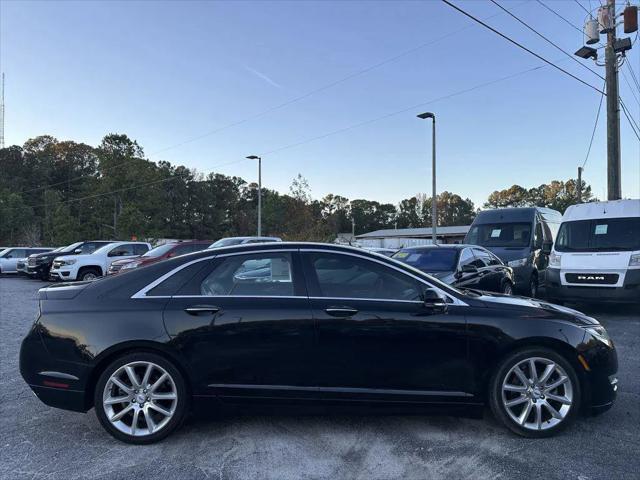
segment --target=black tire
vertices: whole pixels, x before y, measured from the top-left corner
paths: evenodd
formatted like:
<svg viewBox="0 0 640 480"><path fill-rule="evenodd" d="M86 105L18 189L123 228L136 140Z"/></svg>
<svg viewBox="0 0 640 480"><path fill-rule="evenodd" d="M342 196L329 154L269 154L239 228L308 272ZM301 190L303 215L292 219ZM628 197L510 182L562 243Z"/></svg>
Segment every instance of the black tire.
<svg viewBox="0 0 640 480"><path fill-rule="evenodd" d="M127 354L114 360L102 373L99 378L94 393L94 406L98 419L105 430L115 438L123 442L131 444L149 444L157 442L165 438L181 426L187 416L189 400L188 392L183 375L170 361L159 355L144 351ZM103 402L103 397L107 383L113 374L124 366L137 362L148 362L160 367L168 374L175 387L176 396L175 405L171 407L173 413L169 420L155 432L135 436L120 430L108 419ZM145 419L137 422L147 426L146 414L141 417ZM158 374L163 373L158 370Z"/></svg>
<svg viewBox="0 0 640 480"><path fill-rule="evenodd" d="M497 419L513 432L521 436L531 438L539 438L553 436L570 425L578 415L581 407L581 387L574 367L561 355L546 347L527 347L510 354L500 362L490 382L489 399L490 408ZM571 404L560 422L554 425L550 411L543 407L547 400L553 402L542 395L542 400L537 400L532 405L541 402L539 407L547 417L545 429L535 429L525 427L512 418L503 401L502 385L512 368L520 362L530 358L540 358L549 360L560 366L568 378L571 390ZM533 406L525 416L524 423L530 418L535 419L535 407ZM528 401L522 406L521 414L526 409ZM563 395L567 397L567 390L563 390ZM525 397L524 392L518 395ZM556 378L553 373L551 378ZM517 397L517 393L511 394ZM554 403L554 409L558 405Z"/></svg>
<svg viewBox="0 0 640 480"><path fill-rule="evenodd" d="M94 280L102 276L102 272L99 268L95 267L84 267L80 269L76 280L83 281Z"/></svg>
<svg viewBox="0 0 640 480"><path fill-rule="evenodd" d="M513 295L513 286L511 282L507 280L505 280L502 285L501 287L501 291L500 293L507 295Z"/></svg>
<svg viewBox="0 0 640 480"><path fill-rule="evenodd" d="M537 275L533 274L530 279L528 289L528 293L527 295L531 298L535 298L537 297L539 292L538 289L539 285L538 284L538 280Z"/></svg>

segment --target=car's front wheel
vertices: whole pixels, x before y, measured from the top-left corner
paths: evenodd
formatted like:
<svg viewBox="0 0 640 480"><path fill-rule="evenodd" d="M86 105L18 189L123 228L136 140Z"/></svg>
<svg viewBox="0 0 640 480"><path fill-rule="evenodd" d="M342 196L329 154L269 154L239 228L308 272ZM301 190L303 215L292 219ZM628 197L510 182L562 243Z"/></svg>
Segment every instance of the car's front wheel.
<svg viewBox="0 0 640 480"><path fill-rule="evenodd" d="M161 440L181 425L187 412L187 389L182 375L174 365L161 356L146 352L140 352L126 355L117 359L106 368L98 380L94 396L94 404L97 416L103 427L114 437L125 442L135 444L148 444Z"/></svg>
<svg viewBox="0 0 640 480"><path fill-rule="evenodd" d="M553 435L569 425L578 414L581 397L579 381L572 365L562 356L547 348L527 348L512 354L502 361L492 379L490 389L490 406L495 416L513 432L526 437L545 437Z"/></svg>

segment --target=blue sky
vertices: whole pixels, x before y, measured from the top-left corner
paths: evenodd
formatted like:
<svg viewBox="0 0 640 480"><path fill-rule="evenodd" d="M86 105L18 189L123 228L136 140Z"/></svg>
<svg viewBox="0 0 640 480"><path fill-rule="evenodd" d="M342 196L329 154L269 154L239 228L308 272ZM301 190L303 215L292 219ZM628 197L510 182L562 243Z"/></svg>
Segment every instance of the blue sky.
<svg viewBox="0 0 640 480"><path fill-rule="evenodd" d="M308 179L315 199L331 193L395 203L419 192L430 192L430 151L428 123L414 117L427 109L438 115L438 190L454 191L481 205L491 191L517 183L529 188L554 179L574 178L585 157L600 95L548 66L487 86L421 106L417 105L543 65L543 63L437 1L418 2L314 1L208 1L54 2L4 1L0 3L0 69L6 73L6 144L19 144L41 133L96 145L107 132L125 133L139 142L150 158L255 180L255 163L241 160L248 154L263 154L263 185L285 192L298 172ZM487 20L492 25L601 89L601 80L534 35L487 1L456 1L463 8ZM571 53L582 45L582 35L535 2L502 1L503 5ZM622 117L623 196L640 198L640 145ZM606 165L605 118L602 114L584 177L600 198L606 198ZM583 24L585 13L574 1L544 1L576 25ZM621 76L621 95L638 119L640 107ZM364 70L368 71L260 116L256 115ZM627 59L640 75L640 41ZM408 111L369 122L404 109ZM355 125L342 133L325 135Z"/></svg>

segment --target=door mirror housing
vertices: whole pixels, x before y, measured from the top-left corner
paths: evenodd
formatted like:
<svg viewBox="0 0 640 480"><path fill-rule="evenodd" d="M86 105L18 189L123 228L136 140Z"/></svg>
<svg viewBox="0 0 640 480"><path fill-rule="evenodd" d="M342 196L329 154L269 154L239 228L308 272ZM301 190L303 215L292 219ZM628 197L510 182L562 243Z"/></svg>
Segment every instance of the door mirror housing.
<svg viewBox="0 0 640 480"><path fill-rule="evenodd" d="M74 250L73 253L76 254L80 254L82 253L82 249L80 248L78 248Z"/></svg>
<svg viewBox="0 0 640 480"><path fill-rule="evenodd" d="M478 268L476 266L468 264L464 265L463 265L460 270L463 273L476 273L478 272Z"/></svg>
<svg viewBox="0 0 640 480"><path fill-rule="evenodd" d="M542 245L542 253L547 254L547 255L551 253L553 242L549 241L545 241Z"/></svg>
<svg viewBox="0 0 640 480"><path fill-rule="evenodd" d="M422 298L424 306L434 311L442 312L446 311L447 307L447 302L445 297L436 290L432 288L428 288L423 291Z"/></svg>

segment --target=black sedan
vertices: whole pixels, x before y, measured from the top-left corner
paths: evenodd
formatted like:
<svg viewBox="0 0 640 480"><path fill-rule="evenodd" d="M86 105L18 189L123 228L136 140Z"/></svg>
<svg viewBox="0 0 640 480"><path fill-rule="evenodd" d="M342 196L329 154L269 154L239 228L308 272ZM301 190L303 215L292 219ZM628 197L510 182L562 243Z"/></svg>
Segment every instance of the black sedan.
<svg viewBox="0 0 640 480"><path fill-rule="evenodd" d="M254 403L345 405L358 408L376 407L465 410L478 414L487 402L498 419L514 432L529 437L548 436L565 427L579 415L608 410L616 397L617 353L604 328L594 319L570 309L528 299L457 290L405 264L355 248L321 244L273 243L222 248L195 253L93 282L54 285L39 291L39 315L23 342L20 354L20 373L38 397L47 405L82 412L94 408L103 427L117 439L136 444L157 442L179 427L189 411L201 412ZM260 275L247 274L260 269Z"/></svg>
<svg viewBox="0 0 640 480"><path fill-rule="evenodd" d="M453 244L449 245L433 245L402 248L391 257L408 264L439 279L443 282L461 289L468 288L501 293L509 295L513 293L514 282L512 269L504 264L498 257L482 247L469 245Z"/></svg>

